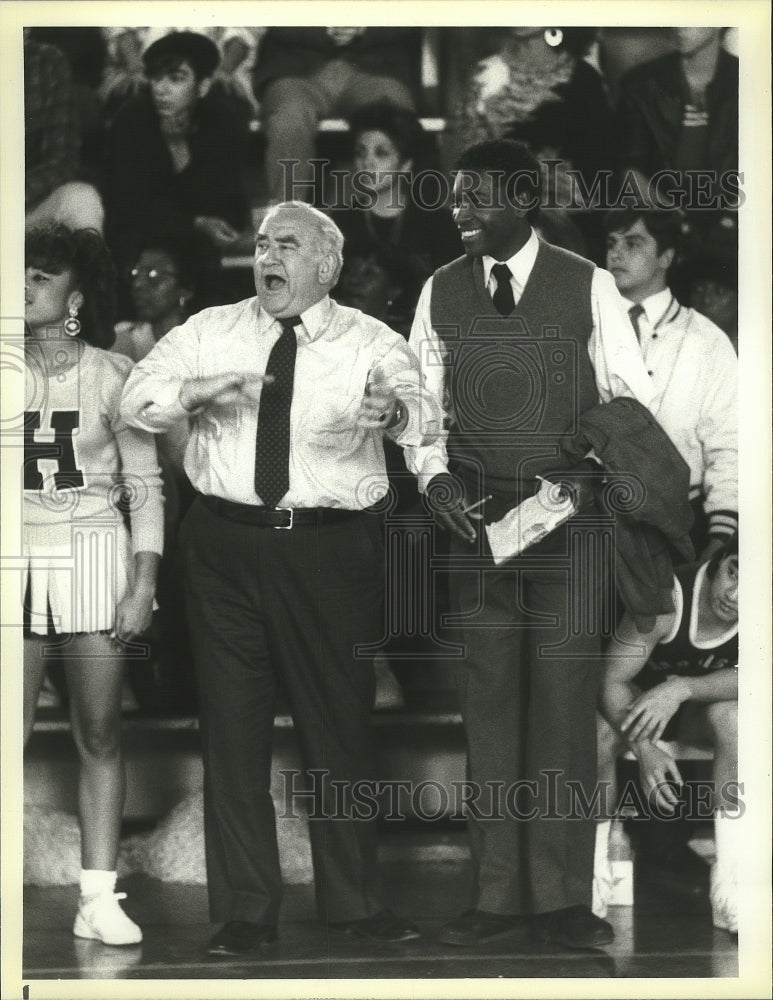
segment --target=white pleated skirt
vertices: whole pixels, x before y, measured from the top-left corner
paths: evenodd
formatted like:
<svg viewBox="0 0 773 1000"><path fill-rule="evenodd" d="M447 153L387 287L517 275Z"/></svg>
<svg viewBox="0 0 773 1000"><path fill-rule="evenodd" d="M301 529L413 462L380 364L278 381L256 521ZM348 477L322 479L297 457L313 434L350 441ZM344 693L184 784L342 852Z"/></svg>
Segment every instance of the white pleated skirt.
<svg viewBox="0 0 773 1000"><path fill-rule="evenodd" d="M115 622L116 606L126 592L133 569L130 536L124 522L117 520L110 523L89 524L85 523L25 524L23 541L26 564L24 568L23 593L28 594L29 627L32 634L47 635L49 609L56 633L87 633L112 631Z"/></svg>

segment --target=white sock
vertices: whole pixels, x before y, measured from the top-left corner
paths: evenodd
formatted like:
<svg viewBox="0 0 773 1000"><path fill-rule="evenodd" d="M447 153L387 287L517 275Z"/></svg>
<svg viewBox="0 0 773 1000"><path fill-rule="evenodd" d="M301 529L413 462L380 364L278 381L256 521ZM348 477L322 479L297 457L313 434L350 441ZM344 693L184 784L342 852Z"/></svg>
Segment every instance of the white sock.
<svg viewBox="0 0 773 1000"><path fill-rule="evenodd" d="M81 896L87 896L98 895L104 893L112 893L115 889L117 878L117 871L93 870L86 870L82 869L80 875L80 892Z"/></svg>
<svg viewBox="0 0 773 1000"><path fill-rule="evenodd" d="M612 825L611 820L605 820L596 823L595 849L594 858L594 872L604 872L608 864L609 856L609 848L611 828Z"/></svg>

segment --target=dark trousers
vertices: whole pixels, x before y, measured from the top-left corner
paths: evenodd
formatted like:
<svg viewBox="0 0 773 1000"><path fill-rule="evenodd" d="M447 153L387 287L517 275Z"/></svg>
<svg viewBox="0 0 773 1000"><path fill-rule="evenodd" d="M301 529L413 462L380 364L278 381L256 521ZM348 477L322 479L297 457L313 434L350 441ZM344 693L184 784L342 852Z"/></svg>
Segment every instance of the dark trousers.
<svg viewBox="0 0 773 1000"><path fill-rule="evenodd" d="M517 558L496 568L483 532L477 556L454 538L449 598L465 647L465 659L457 670L457 686L468 746L468 779L480 790L479 813L469 812L470 844L476 878L473 905L487 911L510 914L546 912L578 904L590 905L595 831L593 820L575 817L579 788L591 800L596 780L596 700L601 677L601 640L602 598L612 611L604 569L599 562L598 531L574 526L570 533L565 526Z"/></svg>
<svg viewBox="0 0 773 1000"><path fill-rule="evenodd" d="M341 522L282 530L236 523L211 512L197 499L182 527L187 612L198 680L204 769L206 855L211 919L218 922L238 919L276 924L281 893L274 810L270 791L272 738L277 687L281 684L290 704L305 768L329 771L329 778L348 783L371 778L373 757L370 720L376 686L372 662L358 657L355 648L379 638L383 579L383 549L380 523L373 514L361 514ZM366 917L381 909L377 884L375 821L341 817L340 792L337 801L315 801L309 824L319 917L334 922Z"/></svg>

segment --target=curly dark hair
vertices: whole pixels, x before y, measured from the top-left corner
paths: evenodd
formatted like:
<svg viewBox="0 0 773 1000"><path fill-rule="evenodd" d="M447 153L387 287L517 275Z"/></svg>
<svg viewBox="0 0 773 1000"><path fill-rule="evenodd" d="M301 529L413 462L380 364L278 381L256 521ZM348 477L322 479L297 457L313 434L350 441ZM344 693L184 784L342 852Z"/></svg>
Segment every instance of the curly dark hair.
<svg viewBox="0 0 773 1000"><path fill-rule="evenodd" d="M421 149L423 134L422 126L413 112L397 105L387 99L382 99L358 107L349 117L351 140L354 145L358 136L367 131L379 131L385 134L392 142L403 160L415 160Z"/></svg>
<svg viewBox="0 0 773 1000"><path fill-rule="evenodd" d="M94 229L73 230L59 222L30 230L25 238L25 267L34 267L51 274L61 274L65 271L72 271L74 285L83 295L83 304L78 316L81 326L79 338L95 347L109 349L115 341L116 283L116 271L111 254L101 235Z"/></svg>
<svg viewBox="0 0 773 1000"><path fill-rule="evenodd" d="M143 54L142 59L145 75L151 80L173 72L184 62L188 62L194 73L197 82L212 76L220 63L220 54L216 44L206 36L197 32L185 31L172 31L152 43Z"/></svg>
<svg viewBox="0 0 773 1000"><path fill-rule="evenodd" d="M525 144L519 141L508 139L493 139L480 142L466 148L461 154L454 165L453 173L493 173L501 176L508 198L513 195L526 197L531 204L525 216L530 223L534 223L539 216L539 204L541 192L541 176L539 163Z"/></svg>

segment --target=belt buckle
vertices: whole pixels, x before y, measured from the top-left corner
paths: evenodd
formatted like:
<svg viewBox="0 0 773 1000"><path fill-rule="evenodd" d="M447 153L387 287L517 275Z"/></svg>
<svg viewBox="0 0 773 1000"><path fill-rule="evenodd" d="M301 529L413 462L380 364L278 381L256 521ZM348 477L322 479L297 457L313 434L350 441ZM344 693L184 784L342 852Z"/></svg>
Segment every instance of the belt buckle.
<svg viewBox="0 0 773 1000"><path fill-rule="evenodd" d="M276 511L288 512L289 516L289 525L273 525L272 527L276 530L287 530L292 529L293 525L294 508L275 508Z"/></svg>

